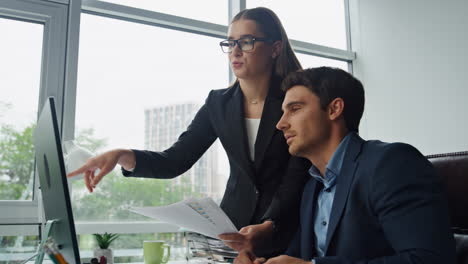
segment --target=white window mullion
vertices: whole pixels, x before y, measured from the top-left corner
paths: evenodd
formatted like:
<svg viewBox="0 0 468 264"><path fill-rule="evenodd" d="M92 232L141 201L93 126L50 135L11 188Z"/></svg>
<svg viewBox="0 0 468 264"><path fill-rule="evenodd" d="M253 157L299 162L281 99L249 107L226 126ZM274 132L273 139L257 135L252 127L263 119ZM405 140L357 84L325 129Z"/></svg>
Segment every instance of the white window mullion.
<svg viewBox="0 0 468 264"><path fill-rule="evenodd" d="M127 21L150 25L197 34L224 39L227 31L227 26L178 16L142 9L122 5L99 1L87 0L83 0L82 5L82 11L85 13L107 17Z"/></svg>
<svg viewBox="0 0 468 264"><path fill-rule="evenodd" d="M78 235L86 234L101 233L105 232L123 234L153 233L171 233L182 232L183 230L177 226L168 223L156 222L141 221L121 222L114 222L76 222L76 231Z"/></svg>
<svg viewBox="0 0 468 264"><path fill-rule="evenodd" d="M23 223L38 223L38 216L37 212L38 204L36 201L0 201L0 211L2 212L0 215L0 224Z"/></svg>
<svg viewBox="0 0 468 264"><path fill-rule="evenodd" d="M228 26L236 14L245 9L246 9L246 0L229 0L228 15ZM229 77L229 82L232 83L233 83L235 78L231 68L229 64L226 66L228 67Z"/></svg>

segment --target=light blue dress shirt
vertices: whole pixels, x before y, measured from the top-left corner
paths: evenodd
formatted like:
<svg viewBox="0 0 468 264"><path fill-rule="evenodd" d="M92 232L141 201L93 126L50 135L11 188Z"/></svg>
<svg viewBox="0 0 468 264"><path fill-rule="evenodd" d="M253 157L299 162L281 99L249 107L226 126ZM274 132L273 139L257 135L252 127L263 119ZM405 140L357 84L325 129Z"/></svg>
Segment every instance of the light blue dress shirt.
<svg viewBox="0 0 468 264"><path fill-rule="evenodd" d="M323 257L325 253L326 240L330 217L332 207L336 188L336 178L340 176L344 158L352 131L345 136L332 156L326 167L325 176L323 177L318 169L313 164L309 170L309 174L316 180L324 186L317 196L317 204L315 209L314 228L317 256L319 257Z"/></svg>

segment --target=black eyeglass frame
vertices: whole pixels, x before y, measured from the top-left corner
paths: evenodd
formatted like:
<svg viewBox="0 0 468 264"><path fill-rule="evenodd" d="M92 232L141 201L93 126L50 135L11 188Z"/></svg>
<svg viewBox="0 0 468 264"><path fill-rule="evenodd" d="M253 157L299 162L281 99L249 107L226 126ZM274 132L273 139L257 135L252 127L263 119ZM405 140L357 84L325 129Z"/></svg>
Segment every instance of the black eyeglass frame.
<svg viewBox="0 0 468 264"><path fill-rule="evenodd" d="M253 50L255 47L255 42L259 41L268 42L266 43L271 43L275 42L273 40L269 38L259 37L250 36L246 36L238 39L230 39L224 40L219 43L220 46L222 51L225 53L231 53L233 49L234 49L236 45L243 51L246 52ZM242 45L238 42L246 39L252 40L252 48L247 50L243 50L242 47ZM232 47L230 51L226 51L222 48L224 47L228 47L226 48L229 49L229 42L234 42L235 45Z"/></svg>

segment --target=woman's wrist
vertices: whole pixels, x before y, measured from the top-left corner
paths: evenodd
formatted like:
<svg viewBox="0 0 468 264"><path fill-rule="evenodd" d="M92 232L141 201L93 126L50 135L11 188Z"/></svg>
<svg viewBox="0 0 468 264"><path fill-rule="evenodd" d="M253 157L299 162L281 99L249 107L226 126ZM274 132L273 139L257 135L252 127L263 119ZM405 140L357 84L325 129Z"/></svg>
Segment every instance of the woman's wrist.
<svg viewBox="0 0 468 264"><path fill-rule="evenodd" d="M118 159L118 164L122 166L125 170L132 170L135 168L136 164L136 160L135 155L133 151L129 149L118 149L114 151L117 151Z"/></svg>

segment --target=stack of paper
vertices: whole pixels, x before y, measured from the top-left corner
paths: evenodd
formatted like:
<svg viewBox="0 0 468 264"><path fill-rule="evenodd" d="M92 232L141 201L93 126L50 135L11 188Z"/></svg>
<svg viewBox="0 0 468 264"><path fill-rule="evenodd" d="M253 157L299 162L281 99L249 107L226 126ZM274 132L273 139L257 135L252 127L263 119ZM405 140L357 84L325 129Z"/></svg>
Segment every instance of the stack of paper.
<svg viewBox="0 0 468 264"><path fill-rule="evenodd" d="M209 260L208 263L232 263L235 257L239 254L234 250L226 246L222 241L208 237L195 233L186 232L185 235L187 239L189 252L187 256L191 264L192 260L196 260L199 258L203 258Z"/></svg>

